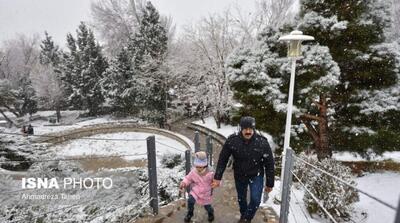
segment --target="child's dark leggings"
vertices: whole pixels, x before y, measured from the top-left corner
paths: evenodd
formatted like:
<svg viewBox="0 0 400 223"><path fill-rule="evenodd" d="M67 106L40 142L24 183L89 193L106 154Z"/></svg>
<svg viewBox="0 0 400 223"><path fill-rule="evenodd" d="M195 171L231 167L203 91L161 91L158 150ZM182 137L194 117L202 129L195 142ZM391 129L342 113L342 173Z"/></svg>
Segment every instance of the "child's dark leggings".
<svg viewBox="0 0 400 223"><path fill-rule="evenodd" d="M195 198L190 194L189 193L188 202L188 215L193 216L194 209L194 205L196 202ZM213 215L214 214L214 210L212 206L210 204L208 205L204 205L205 210L206 210L209 215Z"/></svg>

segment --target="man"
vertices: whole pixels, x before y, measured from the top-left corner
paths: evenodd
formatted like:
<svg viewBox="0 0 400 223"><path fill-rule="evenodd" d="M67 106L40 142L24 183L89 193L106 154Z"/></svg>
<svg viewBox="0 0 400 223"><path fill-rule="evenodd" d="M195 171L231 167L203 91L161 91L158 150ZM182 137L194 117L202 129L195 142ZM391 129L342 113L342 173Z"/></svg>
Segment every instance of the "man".
<svg viewBox="0 0 400 223"><path fill-rule="evenodd" d="M233 166L235 183L241 215L239 222L250 222L254 217L261 202L261 198L264 185L264 173L266 178L265 191L267 193L271 192L274 185L274 161L271 149L267 139L259 134L255 133L255 119L252 117L242 117L240 121L240 132L229 136L224 145L220 153L216 171L212 185L213 188L220 186L220 182L230 156L232 155L234 160ZM250 186L250 203L247 202L247 190Z"/></svg>

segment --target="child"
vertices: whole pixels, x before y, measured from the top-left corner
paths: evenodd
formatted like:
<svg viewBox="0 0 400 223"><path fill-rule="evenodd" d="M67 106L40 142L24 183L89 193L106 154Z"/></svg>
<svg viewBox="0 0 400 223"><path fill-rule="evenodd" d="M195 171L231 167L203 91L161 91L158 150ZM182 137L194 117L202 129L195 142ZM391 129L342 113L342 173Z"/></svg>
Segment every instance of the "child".
<svg viewBox="0 0 400 223"><path fill-rule="evenodd" d="M214 172L208 169L207 156L205 152L202 151L195 153L194 166L195 166L183 180L180 185L180 189L190 186L190 193L188 199L188 212L184 220L186 222L190 222L191 218L193 217L194 205L196 202L201 205L203 205L206 210L208 214L208 221L211 222L214 220L214 211L211 205L212 201L212 190L211 186L212 180L214 176Z"/></svg>

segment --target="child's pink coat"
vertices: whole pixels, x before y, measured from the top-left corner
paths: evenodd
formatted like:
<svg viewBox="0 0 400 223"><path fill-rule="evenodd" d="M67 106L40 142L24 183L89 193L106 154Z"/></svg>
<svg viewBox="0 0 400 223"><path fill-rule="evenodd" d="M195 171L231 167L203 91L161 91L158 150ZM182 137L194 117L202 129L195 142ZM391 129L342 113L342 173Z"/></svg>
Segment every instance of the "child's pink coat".
<svg viewBox="0 0 400 223"><path fill-rule="evenodd" d="M192 169L189 173L189 174L184 177L183 182L186 186L190 185L191 191L190 189L190 194L195 198L196 202L197 203L201 205L207 205L212 203L212 189L211 184L214 176L214 172L208 171L205 175L201 176L195 169Z"/></svg>

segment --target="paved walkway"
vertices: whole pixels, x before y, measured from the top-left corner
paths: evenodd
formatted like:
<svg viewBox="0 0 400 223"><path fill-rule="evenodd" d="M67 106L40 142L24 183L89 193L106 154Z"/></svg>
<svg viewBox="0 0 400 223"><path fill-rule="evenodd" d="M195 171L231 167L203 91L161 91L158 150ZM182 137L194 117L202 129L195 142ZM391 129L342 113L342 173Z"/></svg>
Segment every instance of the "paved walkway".
<svg viewBox="0 0 400 223"><path fill-rule="evenodd" d="M238 221L240 217L237 201L237 197L233 177L233 171L228 167L224 174L222 187L216 188L214 191L214 200L213 205L215 212L215 223L234 223ZM138 223L177 223L182 222L187 211L185 202L181 202L182 206L179 206L176 210L168 212L167 217L160 219L155 218L151 219L140 219L135 222ZM252 222L259 223L267 222L272 223L278 222L275 212L269 208L260 209L260 208ZM194 140L194 131L186 127L191 123L192 120L184 120L174 123L171 127L171 131L179 133L193 140ZM196 204L195 207L194 216L192 219L192 223L203 223L207 222L207 214L203 207ZM213 152L214 150L213 163L216 163L222 146L218 144L214 144ZM201 148L205 148L205 135L200 134Z"/></svg>

